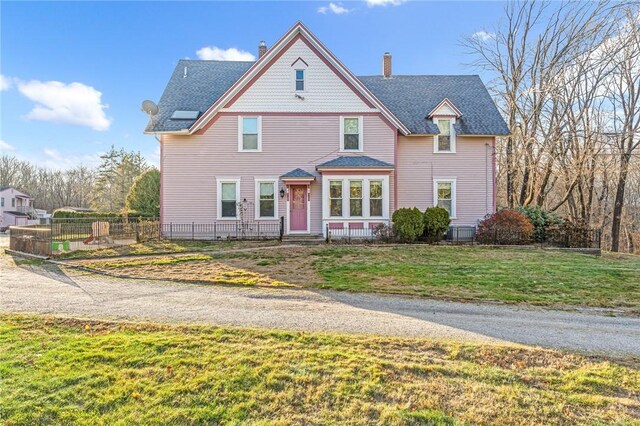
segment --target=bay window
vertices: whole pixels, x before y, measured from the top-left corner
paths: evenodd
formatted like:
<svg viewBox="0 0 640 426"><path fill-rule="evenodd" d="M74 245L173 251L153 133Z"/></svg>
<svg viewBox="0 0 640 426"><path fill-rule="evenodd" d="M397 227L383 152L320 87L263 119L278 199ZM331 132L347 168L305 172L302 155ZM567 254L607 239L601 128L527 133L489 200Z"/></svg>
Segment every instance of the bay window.
<svg viewBox="0 0 640 426"><path fill-rule="evenodd" d="M381 180L371 180L369 183L370 188L369 195L370 217L381 217L383 214L383 193L383 185Z"/></svg>
<svg viewBox="0 0 640 426"><path fill-rule="evenodd" d="M349 181L350 189L349 195L350 199L350 216L363 216L362 203L362 181L358 180L358 181Z"/></svg>
<svg viewBox="0 0 640 426"><path fill-rule="evenodd" d="M332 180L329 184L329 208L330 216L337 217L342 216L342 180Z"/></svg>

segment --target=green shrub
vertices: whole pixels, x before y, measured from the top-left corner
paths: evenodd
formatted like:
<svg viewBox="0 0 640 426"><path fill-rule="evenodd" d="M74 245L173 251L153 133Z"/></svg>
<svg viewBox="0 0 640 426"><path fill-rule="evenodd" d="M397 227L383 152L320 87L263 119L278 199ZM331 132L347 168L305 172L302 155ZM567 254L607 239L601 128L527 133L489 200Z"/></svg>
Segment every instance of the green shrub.
<svg viewBox="0 0 640 426"><path fill-rule="evenodd" d="M535 242L543 242L547 240L549 228L558 226L562 224L563 220L555 213L546 211L539 206L520 206L516 209L530 220L534 227L533 238Z"/></svg>
<svg viewBox="0 0 640 426"><path fill-rule="evenodd" d="M509 209L504 209L488 216L479 223L476 235L476 240L482 244L503 244L507 245L526 244L531 242L533 235L534 227L530 220L523 214L518 211Z"/></svg>
<svg viewBox="0 0 640 426"><path fill-rule="evenodd" d="M430 208L427 208L423 216L424 226L423 237L429 242L437 242L441 240L447 231L451 221L447 210L440 207L434 207Z"/></svg>
<svg viewBox="0 0 640 426"><path fill-rule="evenodd" d="M56 210L53 214L53 219L76 218L85 218L89 219L94 218L112 218L117 219L121 218L125 216L124 214L113 212L78 212L70 210ZM135 212L131 212L126 215L129 218L139 218L137 217L146 218L153 217L153 215L139 213Z"/></svg>
<svg viewBox="0 0 640 426"><path fill-rule="evenodd" d="M424 230L424 221L422 212L416 208L402 208L395 211L392 216L393 226L394 232L400 241L407 242L412 242L422 235Z"/></svg>
<svg viewBox="0 0 640 426"><path fill-rule="evenodd" d="M137 177L129 191L126 200L126 207L129 212L143 214L158 217L160 210L160 171L154 167L146 171Z"/></svg>

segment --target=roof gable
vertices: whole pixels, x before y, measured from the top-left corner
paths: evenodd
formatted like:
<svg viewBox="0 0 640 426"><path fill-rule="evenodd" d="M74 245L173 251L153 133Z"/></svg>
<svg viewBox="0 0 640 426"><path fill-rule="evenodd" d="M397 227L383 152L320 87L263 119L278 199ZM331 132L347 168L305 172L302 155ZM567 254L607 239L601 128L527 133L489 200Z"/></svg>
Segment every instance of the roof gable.
<svg viewBox="0 0 640 426"><path fill-rule="evenodd" d="M431 118L435 116L449 116L459 118L462 114L460 111L448 98L444 98L436 107L427 114L427 118Z"/></svg>
<svg viewBox="0 0 640 426"><path fill-rule="evenodd" d="M230 87L189 129L189 133L193 133L206 130L206 126L210 121L223 107L232 105L246 89L248 85L252 84L257 78L267 70L269 66L283 54L285 50L298 40L302 40L331 68L339 75L344 82L358 94L361 98L380 111L389 122L406 135L410 132L365 86L299 21L257 61L245 72L243 76Z"/></svg>

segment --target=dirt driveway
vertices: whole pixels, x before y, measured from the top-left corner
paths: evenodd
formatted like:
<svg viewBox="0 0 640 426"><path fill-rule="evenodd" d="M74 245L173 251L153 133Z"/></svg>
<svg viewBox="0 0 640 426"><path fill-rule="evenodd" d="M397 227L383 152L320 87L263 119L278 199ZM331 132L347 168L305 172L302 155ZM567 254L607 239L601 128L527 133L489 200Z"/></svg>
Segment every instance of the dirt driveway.
<svg viewBox="0 0 640 426"><path fill-rule="evenodd" d="M62 270L54 265L15 265L11 257L3 254L0 258L0 312L53 314L100 319L120 319L175 323L201 323L227 325L252 326L311 331L329 331L437 338L449 338L475 342L490 341L505 341L546 347L622 355L640 355L640 319L489 304L455 303L403 297L328 291L281 289L265 289L181 284L154 281L114 279L72 270Z"/></svg>

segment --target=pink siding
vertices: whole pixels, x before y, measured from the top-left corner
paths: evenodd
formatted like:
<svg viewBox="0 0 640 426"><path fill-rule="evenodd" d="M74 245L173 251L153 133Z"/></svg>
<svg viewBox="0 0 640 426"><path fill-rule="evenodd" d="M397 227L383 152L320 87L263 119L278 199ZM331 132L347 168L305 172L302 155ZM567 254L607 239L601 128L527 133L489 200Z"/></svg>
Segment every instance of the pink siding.
<svg viewBox="0 0 640 426"><path fill-rule="evenodd" d="M398 145L397 182L398 186L398 207L417 207L422 210L433 205L433 178L456 178L457 190L456 199L456 218L451 224L472 225L494 210L493 197L493 160L492 156L494 137L456 137L456 154L433 154L433 136L419 136L409 137L399 136Z"/></svg>
<svg viewBox="0 0 640 426"><path fill-rule="evenodd" d="M253 202L255 198L254 178L266 178L277 177L298 167L316 175L316 180L310 186L311 233L322 233L321 177L315 169L316 165L348 153L340 153L339 114L303 115L262 114L262 153L238 152L238 114L222 113L204 134L188 136L164 135L162 139L162 214L164 223L209 223L217 219L217 192L216 178L241 178L240 198ZM388 126L380 115L364 115L364 152L356 154L370 156L390 163L394 161L394 131ZM279 201L278 216L286 216L286 202L277 195ZM390 203L393 199L393 182L390 182ZM281 181L276 192L283 186Z"/></svg>

